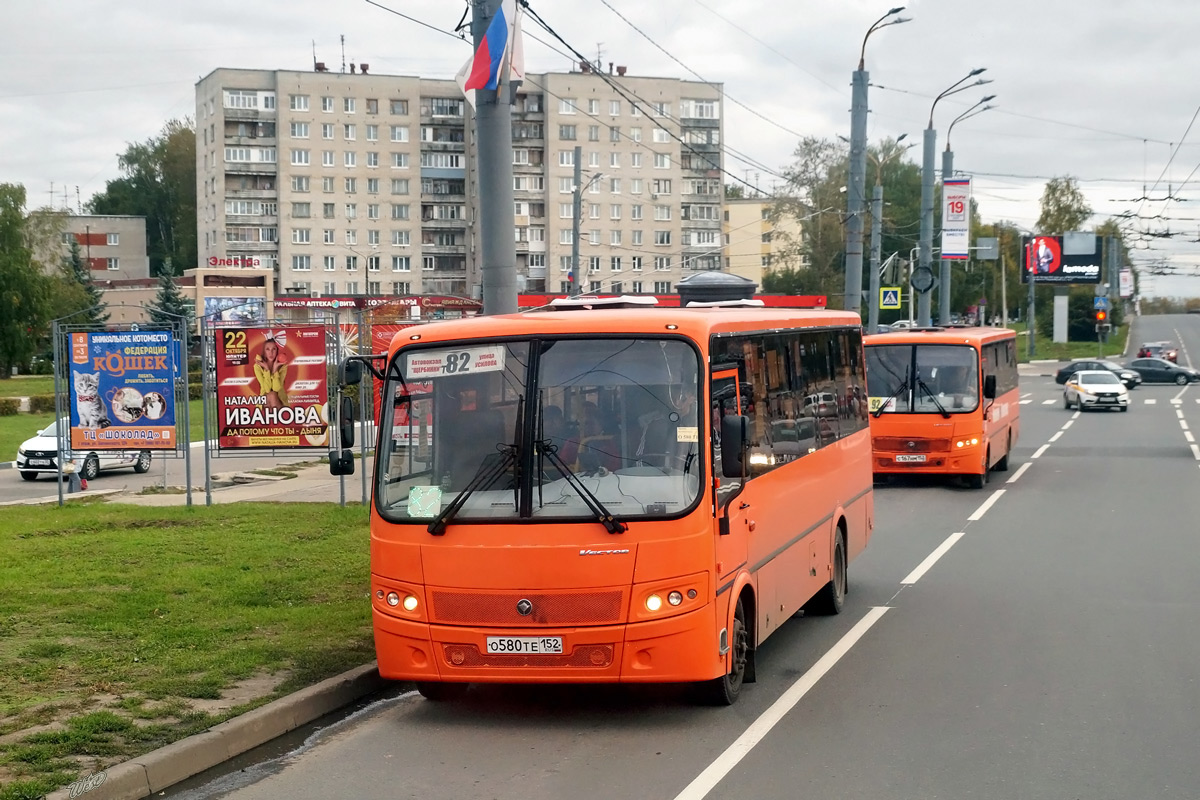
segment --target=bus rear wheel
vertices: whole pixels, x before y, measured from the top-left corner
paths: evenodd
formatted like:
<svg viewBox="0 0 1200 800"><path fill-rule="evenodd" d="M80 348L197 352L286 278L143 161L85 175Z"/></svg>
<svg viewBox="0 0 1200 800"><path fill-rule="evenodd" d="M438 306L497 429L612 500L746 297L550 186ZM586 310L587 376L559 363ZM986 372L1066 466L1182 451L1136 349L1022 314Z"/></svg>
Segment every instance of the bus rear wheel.
<svg viewBox="0 0 1200 800"><path fill-rule="evenodd" d="M455 683L418 681L416 685L417 691L426 699L436 702L448 702L460 699L465 695L469 687L469 683Z"/></svg>
<svg viewBox="0 0 1200 800"><path fill-rule="evenodd" d="M839 530L836 540L832 567L833 573L830 580L804 607L805 613L815 615L837 615L842 610L847 589L847 567L846 552L843 533Z"/></svg>
<svg viewBox="0 0 1200 800"><path fill-rule="evenodd" d="M1006 472L1009 467L1009 457L1011 450L1011 431L1007 438L1006 449L1004 455L994 466L994 470L998 472Z"/></svg>
<svg viewBox="0 0 1200 800"><path fill-rule="evenodd" d="M740 597L736 603L731 642L730 670L726 675L701 684L701 699L709 705L728 706L736 702L747 677L747 666L750 655L749 631L746 622L743 602Z"/></svg>

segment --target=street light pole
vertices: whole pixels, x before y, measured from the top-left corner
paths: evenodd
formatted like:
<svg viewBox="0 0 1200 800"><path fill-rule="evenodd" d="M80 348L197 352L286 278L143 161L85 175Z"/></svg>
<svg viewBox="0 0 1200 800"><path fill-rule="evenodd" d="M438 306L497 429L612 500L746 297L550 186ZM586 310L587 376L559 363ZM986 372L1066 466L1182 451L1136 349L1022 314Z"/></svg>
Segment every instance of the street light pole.
<svg viewBox="0 0 1200 800"><path fill-rule="evenodd" d="M891 9L870 27L863 39L858 68L852 75L852 91L851 126L846 235L846 248L843 308L857 313L861 310L863 253L863 214L865 203L866 134L868 109L867 91L869 75L865 68L865 49L867 41L872 33L880 28L909 21L908 17L889 19L902 11L905 7L896 7Z"/></svg>
<svg viewBox="0 0 1200 800"><path fill-rule="evenodd" d="M943 183L953 177L953 152L951 148L951 136L954 125L963 120L977 115L993 107L985 104L994 99L996 95L989 95L979 101L966 111L954 119L947 128L947 139L942 162L942 177ZM940 265L939 292L939 323L943 325L949 324L951 320L951 300L952 261L943 255Z"/></svg>
<svg viewBox="0 0 1200 800"><path fill-rule="evenodd" d="M870 293L868 299L868 333L874 333L879 323L880 286L881 238L881 225L883 209L883 198L882 175L883 167L893 158L907 151L908 147L901 148L896 147L888 156L875 160L877 174L872 200L872 216L870 270ZM896 140L896 145L906 137L906 133L900 135Z"/></svg>
<svg viewBox="0 0 1200 800"><path fill-rule="evenodd" d="M925 327L931 324L932 309L931 305L934 282L932 267L933 211L934 195L934 164L936 145L936 132L933 127L933 114L938 102L945 97L974 86L991 82L981 79L967 86L961 86L964 82L984 72L986 68L976 68L936 97L931 106L928 125L924 133L924 147L922 173L921 217L918 267L913 276L914 289L919 293L918 308L918 324Z"/></svg>

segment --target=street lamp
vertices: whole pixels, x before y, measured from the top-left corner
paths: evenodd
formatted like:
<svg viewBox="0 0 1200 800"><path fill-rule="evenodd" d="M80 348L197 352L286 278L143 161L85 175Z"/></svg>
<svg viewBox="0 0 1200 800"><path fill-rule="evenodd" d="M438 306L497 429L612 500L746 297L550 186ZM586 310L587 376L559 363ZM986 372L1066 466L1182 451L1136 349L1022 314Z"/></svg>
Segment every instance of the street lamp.
<svg viewBox="0 0 1200 800"><path fill-rule="evenodd" d="M863 38L858 68L852 75L852 95L851 126L846 235L846 253L844 283L844 308L858 312L861 306L863 253L863 213L865 200L866 135L868 110L867 91L869 76L865 69L865 48L870 35L881 28L909 21L911 19L897 16L905 7L894 7L872 24Z"/></svg>
<svg viewBox="0 0 1200 800"><path fill-rule="evenodd" d="M948 126L946 148L943 153L942 164L942 177L944 181L952 177L954 173L953 160L953 154L950 144L950 139L954 125L961 121L971 118L992 108L987 102L995 99L996 95L990 95L983 98L958 116ZM951 295L952 267L951 260L942 255L940 267L939 307L939 320L941 324L949 324L951 317Z"/></svg>
<svg viewBox="0 0 1200 800"><path fill-rule="evenodd" d="M872 201L872 219L870 265L870 292L868 298L868 333L874 333L878 325L881 283L880 269L881 251L881 226L883 202L882 172L887 163L910 149L912 145L898 147L899 143L907 137L905 132L897 138L891 151L885 156L879 158L871 157L877 169L876 179Z"/></svg>
<svg viewBox="0 0 1200 800"><path fill-rule="evenodd" d="M934 193L934 161L936 145L936 133L933 127L933 111L941 99L972 87L989 83L987 79L979 79L970 84L964 85L968 80L981 74L987 68L975 68L937 96L931 106L928 125L924 133L924 147L922 173L921 222L919 245L919 264L912 277L913 287L919 295L918 310L919 324L925 326L931 324L931 294L934 283L932 266L933 211ZM947 291L944 284L941 291Z"/></svg>

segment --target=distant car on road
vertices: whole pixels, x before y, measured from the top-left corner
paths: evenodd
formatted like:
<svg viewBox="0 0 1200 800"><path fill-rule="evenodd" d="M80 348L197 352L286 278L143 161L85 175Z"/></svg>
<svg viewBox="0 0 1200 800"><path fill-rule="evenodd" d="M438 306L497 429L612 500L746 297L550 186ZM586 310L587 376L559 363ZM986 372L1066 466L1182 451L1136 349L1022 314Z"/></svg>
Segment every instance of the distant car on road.
<svg viewBox="0 0 1200 800"><path fill-rule="evenodd" d="M151 465L151 453L147 451L74 451L70 461L64 464L63 473L77 472L83 479L90 480L96 477L100 471L124 468L131 468L138 474L147 472ZM25 481L33 481L41 474L57 474L58 446L54 422L52 423L19 446L15 467ZM70 421L64 418L59 421L64 439L70 440Z"/></svg>
<svg viewBox="0 0 1200 800"><path fill-rule="evenodd" d="M1122 412L1127 411L1129 404L1128 391L1117 376L1108 370L1078 371L1066 381L1064 387L1064 407L1068 409L1076 407L1082 410L1093 408L1119 408Z"/></svg>
<svg viewBox="0 0 1200 800"><path fill-rule="evenodd" d="M1177 351L1172 343L1160 341L1143 343L1139 349L1137 356L1139 358L1158 358L1168 360L1177 364Z"/></svg>
<svg viewBox="0 0 1200 800"><path fill-rule="evenodd" d="M890 330L895 331L909 329L915 326L915 322L908 320L900 320L890 324Z"/></svg>
<svg viewBox="0 0 1200 800"><path fill-rule="evenodd" d="M1161 358L1138 358L1129 363L1129 368L1138 372L1146 383L1174 383L1178 385L1185 385L1191 382L1200 381L1200 371L1183 367Z"/></svg>
<svg viewBox="0 0 1200 800"><path fill-rule="evenodd" d="M1055 376L1056 384L1065 384L1068 379L1077 372L1086 370L1093 371L1098 370L1111 372L1118 377L1127 389L1135 388L1143 382L1143 378L1138 372L1111 361L1095 360L1077 360L1069 363L1060 368Z"/></svg>

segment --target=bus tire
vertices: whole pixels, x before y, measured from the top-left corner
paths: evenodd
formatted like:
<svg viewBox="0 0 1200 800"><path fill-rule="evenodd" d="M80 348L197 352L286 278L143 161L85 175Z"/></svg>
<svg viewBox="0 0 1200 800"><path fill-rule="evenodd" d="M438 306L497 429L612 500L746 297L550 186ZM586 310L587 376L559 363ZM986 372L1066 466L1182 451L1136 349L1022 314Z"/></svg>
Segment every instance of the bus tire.
<svg viewBox="0 0 1200 800"><path fill-rule="evenodd" d="M998 472L1006 472L1009 467L1009 457L1011 449L1011 431L1010 431L1007 438L1006 449L1002 458L998 460L993 469Z"/></svg>
<svg viewBox="0 0 1200 800"><path fill-rule="evenodd" d="M436 702L449 702L461 699L467 693L469 683L455 683L418 681L416 684L417 691L428 700Z"/></svg>
<svg viewBox="0 0 1200 800"><path fill-rule="evenodd" d="M740 597L736 603L731 643L730 671L725 675L701 684L701 698L706 704L718 706L728 706L734 704L739 697L747 676L747 667L751 658L749 629L747 625L743 601Z"/></svg>
<svg viewBox="0 0 1200 800"><path fill-rule="evenodd" d="M838 615L843 607L848 582L847 577L847 562L844 532L839 525L833 556L833 574L830 581L805 605L805 614L820 615Z"/></svg>
<svg viewBox="0 0 1200 800"><path fill-rule="evenodd" d="M990 458L990 451L985 454L985 457L982 473L968 476L967 480L970 488L977 490L983 489L987 486L989 479L989 469L987 462Z"/></svg>

